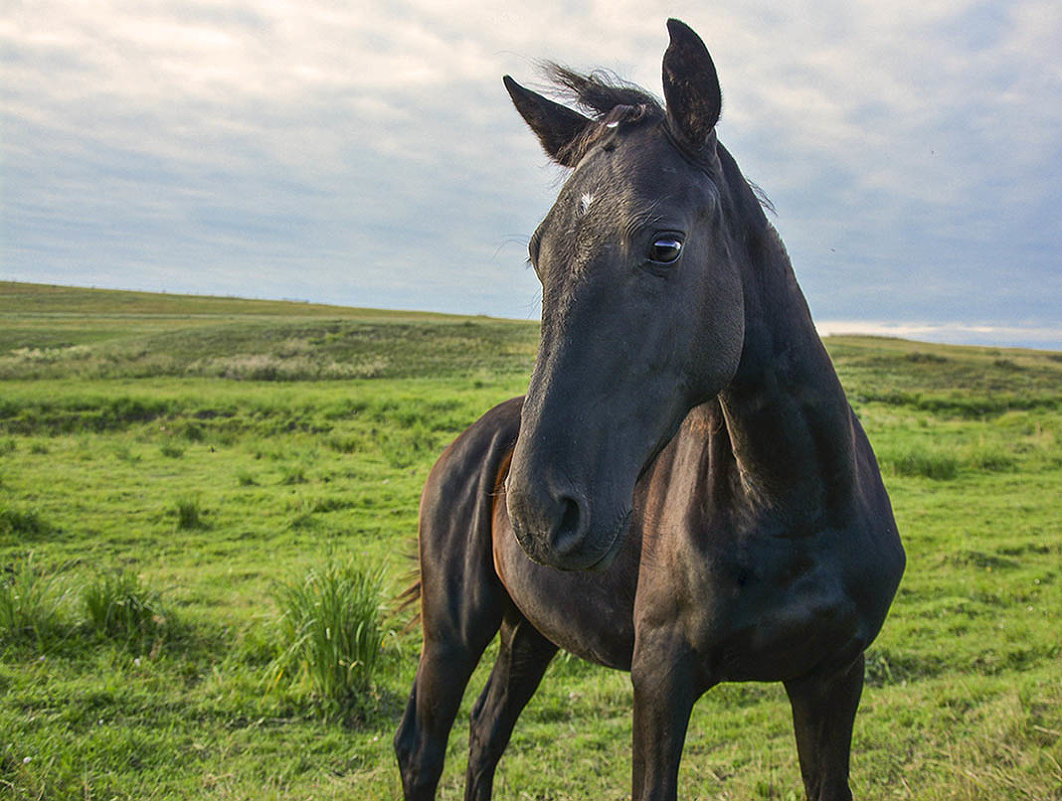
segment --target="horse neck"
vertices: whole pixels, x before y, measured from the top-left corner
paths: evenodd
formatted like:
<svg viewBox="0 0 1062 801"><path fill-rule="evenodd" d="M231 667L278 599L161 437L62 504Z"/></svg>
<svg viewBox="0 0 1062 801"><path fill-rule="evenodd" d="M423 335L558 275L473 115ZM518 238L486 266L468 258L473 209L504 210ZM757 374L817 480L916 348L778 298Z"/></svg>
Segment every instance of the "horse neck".
<svg viewBox="0 0 1062 801"><path fill-rule="evenodd" d="M849 495L854 480L853 437L850 409L831 362L814 327L807 304L795 278L785 248L775 230L762 218L745 241L749 261L744 272L745 334L742 357L735 377L719 398L737 471L736 479L749 504L775 511L792 524L809 517L818 519L824 509L837 508Z"/></svg>

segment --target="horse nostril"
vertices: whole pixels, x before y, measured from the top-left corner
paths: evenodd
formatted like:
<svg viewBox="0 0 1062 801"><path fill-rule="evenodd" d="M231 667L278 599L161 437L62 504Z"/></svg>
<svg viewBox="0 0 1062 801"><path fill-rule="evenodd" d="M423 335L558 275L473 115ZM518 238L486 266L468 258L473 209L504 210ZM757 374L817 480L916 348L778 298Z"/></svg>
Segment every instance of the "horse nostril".
<svg viewBox="0 0 1062 801"><path fill-rule="evenodd" d="M551 542L554 552L562 557L579 550L583 543L586 518L579 502L569 497L563 497L559 499L561 514L552 533Z"/></svg>

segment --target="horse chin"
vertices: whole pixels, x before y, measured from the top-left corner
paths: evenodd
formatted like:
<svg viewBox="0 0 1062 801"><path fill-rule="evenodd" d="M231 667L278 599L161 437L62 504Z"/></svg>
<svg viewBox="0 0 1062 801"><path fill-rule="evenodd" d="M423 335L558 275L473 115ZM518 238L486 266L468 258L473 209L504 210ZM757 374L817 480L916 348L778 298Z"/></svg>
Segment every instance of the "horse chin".
<svg viewBox="0 0 1062 801"><path fill-rule="evenodd" d="M617 530L613 537L613 540L608 549L602 557L588 566L581 569L585 572L604 572L613 564L622 548L622 546L626 538L627 519L625 518L623 523Z"/></svg>
<svg viewBox="0 0 1062 801"><path fill-rule="evenodd" d="M630 515L629 511L621 516L618 523L610 530L598 538L598 541L608 543L602 548L584 548L562 555L552 551L542 560L534 559L544 565L566 572L602 572L607 570L613 563L621 550L626 538Z"/></svg>
<svg viewBox="0 0 1062 801"><path fill-rule="evenodd" d="M602 557L586 570L593 572L601 572L607 570L613 563L621 551L627 539L632 511L628 508L620 517L613 531L610 544Z"/></svg>

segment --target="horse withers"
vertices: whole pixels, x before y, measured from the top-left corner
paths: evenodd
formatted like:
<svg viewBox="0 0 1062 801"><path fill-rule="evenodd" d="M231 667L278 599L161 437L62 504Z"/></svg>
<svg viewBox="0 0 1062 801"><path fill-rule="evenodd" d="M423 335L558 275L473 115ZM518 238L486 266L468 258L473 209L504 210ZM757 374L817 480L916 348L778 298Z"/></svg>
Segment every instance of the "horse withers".
<svg viewBox="0 0 1062 801"><path fill-rule="evenodd" d="M905 566L904 554L874 455L817 335L785 250L733 158L715 136L722 99L715 68L700 38L683 23L669 20L670 43L663 59L664 106L643 90L554 66L552 76L582 107L579 112L504 79L514 104L551 158L572 171L530 242L529 256L543 287L541 342L527 394L490 410L445 451L430 474L422 497L419 540L422 653L408 705L394 741L406 799L433 799L442 769L445 748L465 687L486 646L500 630L498 659L472 713L466 799L490 798L494 773L516 721L559 647L604 666L630 671L634 694L632 799L674 799L688 719L699 695L723 681L782 681L790 698L801 770L809 799L851 799L848 777L852 728L863 684L864 652L881 627Z"/></svg>

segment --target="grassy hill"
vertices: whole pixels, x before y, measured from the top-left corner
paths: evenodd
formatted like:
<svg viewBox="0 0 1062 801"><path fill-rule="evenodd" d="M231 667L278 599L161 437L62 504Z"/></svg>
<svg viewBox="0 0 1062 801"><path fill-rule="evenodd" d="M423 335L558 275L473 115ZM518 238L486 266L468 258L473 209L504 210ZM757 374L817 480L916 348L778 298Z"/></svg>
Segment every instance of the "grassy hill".
<svg viewBox="0 0 1062 801"><path fill-rule="evenodd" d="M51 377L114 378L189 376L288 381L508 373L529 375L537 343L537 322L356 308L284 301L268 301L87 289L0 281L0 379L35 379ZM954 410L975 415L1009 408L1056 407L1062 383L1062 353L1003 348L944 346L877 337L827 337L827 347L853 399Z"/></svg>
<svg viewBox="0 0 1062 801"><path fill-rule="evenodd" d="M245 316L269 316L336 317L369 314L379 318L429 318L438 316L426 313L410 313L355 309L339 306L291 301L259 300L241 298L127 291L5 281L0 281L0 313L6 315L35 315L71 316L78 319L90 318L96 315L107 317L124 316L212 317Z"/></svg>
<svg viewBox="0 0 1062 801"><path fill-rule="evenodd" d="M306 666L283 669L284 586L298 585L336 563L383 572L382 603L408 581L419 494L429 467L443 447L489 406L523 391L534 359L537 324L266 301L173 296L0 283L0 798L399 798L390 742L415 666L420 634L386 618L384 646L370 692L340 714L315 687ZM1062 799L1062 689L1058 624L1062 610L1062 355L1024 350L941 346L879 338L839 337L826 344L878 454L907 547L910 565L886 629L872 650L853 756L853 786L859 799ZM629 791L630 693L628 677L561 657L523 717L497 779L498 798L624 798ZM716 688L697 704L680 779L686 796L724 799L802 798L785 694L774 685L734 685ZM440 798L462 798L467 727L457 723ZM91 600L111 592L115 617L94 618ZM470 684L465 711L487 678L483 667Z"/></svg>
<svg viewBox="0 0 1062 801"><path fill-rule="evenodd" d="M264 301L70 288L0 281L0 379L77 376L84 378L135 378L159 376L191 376L275 380L307 380L473 373L477 370L527 370L534 354L537 325L489 318L351 308L284 301Z"/></svg>

